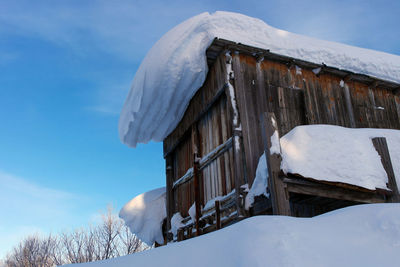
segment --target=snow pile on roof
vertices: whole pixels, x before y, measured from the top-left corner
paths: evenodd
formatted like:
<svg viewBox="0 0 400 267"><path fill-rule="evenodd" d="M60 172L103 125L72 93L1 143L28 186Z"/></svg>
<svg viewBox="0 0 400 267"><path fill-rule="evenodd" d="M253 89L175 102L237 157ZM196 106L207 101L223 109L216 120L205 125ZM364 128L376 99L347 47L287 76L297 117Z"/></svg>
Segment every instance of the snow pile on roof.
<svg viewBox="0 0 400 267"><path fill-rule="evenodd" d="M400 259L400 223L399 219L400 204L388 204L361 205L343 209L312 218L298 218L282 216L258 216L250 218L215 232L188 240L149 250L135 254L105 261L73 266L110 267L151 266L233 266L297 266L301 267L318 266L398 266Z"/></svg>
<svg viewBox="0 0 400 267"><path fill-rule="evenodd" d="M400 57L382 52L359 48L337 43L319 40L291 33L271 27L261 20L235 13L223 12L217 12L212 14L204 13L189 19L172 29L161 38L146 55L135 76L128 96L121 113L119 124L120 141L134 148L139 142L144 143L151 140L162 141L175 127L182 117L191 98L202 85L208 72L205 51L215 37L221 38L269 50L273 52L317 63L324 63L331 66L369 75L396 82L400 82Z"/></svg>
<svg viewBox="0 0 400 267"><path fill-rule="evenodd" d="M121 210L118 216L124 220L126 225L130 228L131 232L138 236L140 240L146 243L150 246L155 242L162 244L164 243L162 232L162 225L163 221L166 217L166 210L165 201L166 203L165 186L142 194L137 196L128 202Z"/></svg>
<svg viewBox="0 0 400 267"><path fill-rule="evenodd" d="M300 174L304 177L314 178L313 179L351 184L374 190L376 188L387 189L388 178L382 164L379 156L372 143L371 138L378 137L386 137L387 142L396 179L397 185L400 185L400 130L376 129L362 129L346 128L338 126L326 125L309 125L296 127L280 139L282 154L282 158L281 169L286 173Z"/></svg>

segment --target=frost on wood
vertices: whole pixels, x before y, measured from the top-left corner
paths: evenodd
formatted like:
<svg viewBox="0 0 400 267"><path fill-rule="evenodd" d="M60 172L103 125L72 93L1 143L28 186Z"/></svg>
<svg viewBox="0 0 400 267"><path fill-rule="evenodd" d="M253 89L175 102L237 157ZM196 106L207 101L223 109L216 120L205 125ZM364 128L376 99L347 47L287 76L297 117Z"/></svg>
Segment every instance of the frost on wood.
<svg viewBox="0 0 400 267"><path fill-rule="evenodd" d="M400 83L400 56L359 48L337 43L319 40L291 33L271 27L259 19L248 17L240 14L225 12L217 12L212 14L204 13L187 20L166 33L153 47L146 56L136 73L130 90L121 113L119 124L120 139L127 145L134 147L140 142L145 143L151 140L162 141L176 126L182 117L191 98L202 85L206 77L207 71L206 50L216 36L217 37L264 49L268 49L272 52L321 64L323 62L327 65Z"/></svg>
<svg viewBox="0 0 400 267"><path fill-rule="evenodd" d="M373 190L377 188L387 189L388 177L382 165L380 157L372 144L371 138L378 137L386 137L389 151L397 183L400 186L400 130L376 129L362 129L346 128L338 126L326 125L309 125L296 127L280 139L282 154L282 158L281 169L286 173L300 174L304 177L333 182L340 182L355 185Z"/></svg>
<svg viewBox="0 0 400 267"><path fill-rule="evenodd" d="M184 226L183 222L182 224L183 218L179 212L178 212L174 214L171 219L171 231L176 238L178 230L178 229Z"/></svg>
<svg viewBox="0 0 400 267"><path fill-rule="evenodd" d="M190 216L192 221L195 222L196 222L196 207L195 203L196 205L195 201L191 207L190 207L188 211L189 215Z"/></svg>
<svg viewBox="0 0 400 267"><path fill-rule="evenodd" d="M230 98L231 104L233 111L233 125L236 127L238 127L238 120L239 114L237 109L237 105L235 96L235 92L234 88L230 82L234 74L232 67L232 58L230 54L228 53L226 53L226 60L227 58L226 67L226 84L228 85Z"/></svg>
<svg viewBox="0 0 400 267"><path fill-rule="evenodd" d="M166 198L165 191L165 187L147 192L135 197L124 206L119 213L119 217L123 219L132 232L142 241L146 243L150 246L155 242L160 244L164 243L162 232L162 225L163 221L166 217L166 208L165 204Z"/></svg>
<svg viewBox="0 0 400 267"><path fill-rule="evenodd" d="M245 209L248 210L253 205L255 196L266 195L264 196L269 197L269 195L266 190L267 190L268 184L268 166L267 168L265 153L263 153L261 157L259 159L256 171L256 176L250 189L246 197L245 202Z"/></svg>
<svg viewBox="0 0 400 267"><path fill-rule="evenodd" d="M280 155L279 154L281 153L280 148L280 142L278 132L276 129L271 137L271 144L270 153L271 155L276 154Z"/></svg>

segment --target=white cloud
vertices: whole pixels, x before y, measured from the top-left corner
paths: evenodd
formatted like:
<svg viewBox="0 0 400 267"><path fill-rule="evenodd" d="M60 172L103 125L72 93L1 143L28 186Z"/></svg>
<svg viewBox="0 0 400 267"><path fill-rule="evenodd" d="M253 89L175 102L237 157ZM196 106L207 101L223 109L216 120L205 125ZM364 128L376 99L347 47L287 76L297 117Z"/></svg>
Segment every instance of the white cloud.
<svg viewBox="0 0 400 267"><path fill-rule="evenodd" d="M52 217L55 215L62 215L64 210L70 207L70 201L78 201L78 197L70 193L37 185L26 180L1 171L0 172L0 184L2 185L0 188L0 200L1 210L10 212L12 214L18 213L33 214Z"/></svg>
<svg viewBox="0 0 400 267"><path fill-rule="evenodd" d="M126 60L131 61L138 56L142 56L149 48L149 40L152 45L165 31L188 16L184 16L180 20L178 13L183 14L189 9L177 9L177 3L166 3L162 1L143 4L139 1L110 1L100 0L98 1L69 1L65 2L29 1L10 1L0 7L0 31L9 33L38 38L71 48L77 53L86 54L98 51L102 51ZM192 15L197 13L193 8Z"/></svg>
<svg viewBox="0 0 400 267"><path fill-rule="evenodd" d="M42 186L0 170L0 208L1 212L0 221L0 258L24 237L29 234L42 233L47 233L53 231L59 231L70 226L78 224L82 222L82 214L81 209L85 206L86 198L67 192Z"/></svg>

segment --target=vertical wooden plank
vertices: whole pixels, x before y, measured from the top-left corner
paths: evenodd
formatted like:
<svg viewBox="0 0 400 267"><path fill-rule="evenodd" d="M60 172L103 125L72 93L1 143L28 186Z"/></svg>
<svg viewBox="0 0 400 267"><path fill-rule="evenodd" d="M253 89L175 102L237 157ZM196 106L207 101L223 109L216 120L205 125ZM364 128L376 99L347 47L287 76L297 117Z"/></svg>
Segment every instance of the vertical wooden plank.
<svg viewBox="0 0 400 267"><path fill-rule="evenodd" d="M205 128L206 134L205 149L204 154L203 156L207 154L210 150L210 117L208 112L206 116L206 123ZM207 184L208 193L208 197L207 201L212 198L212 174L210 170L211 167L209 166L208 165L205 169L207 173L207 177L208 177L206 182Z"/></svg>
<svg viewBox="0 0 400 267"><path fill-rule="evenodd" d="M234 178L235 189L236 195L236 206L239 217L244 214L240 196L240 187L244 182L244 173L243 150L243 146L241 138L241 126L238 106L237 103L235 87L231 83L231 77L228 72L226 83L229 85L225 87L228 100L228 105L232 115L233 150ZM240 63L238 59L232 61L232 59L227 56L227 66L229 63L231 67L232 65L236 73L240 73ZM236 84L237 80L233 80L234 84ZM235 55L234 58L238 57L238 55Z"/></svg>
<svg viewBox="0 0 400 267"><path fill-rule="evenodd" d="M171 219L174 213L175 202L174 199L174 191L172 186L173 184L173 163L172 156L171 154L167 156L166 161L166 191L166 202L167 222L167 230L168 232L171 228Z"/></svg>
<svg viewBox="0 0 400 267"><path fill-rule="evenodd" d="M221 163L220 161L221 167L221 176L220 178L222 182L222 185L223 195L226 195L228 191L227 192L228 188L227 173L229 173L227 166L228 161L227 163L226 151L221 157ZM226 105L225 99L224 96L221 100L220 107L221 112L220 116L221 130L221 137L220 142L223 143L227 140L226 118L226 111L225 113Z"/></svg>
<svg viewBox="0 0 400 267"><path fill-rule="evenodd" d="M218 201L215 201L216 218L216 230L221 229L221 223L220 208L220 201L216 200Z"/></svg>
<svg viewBox="0 0 400 267"><path fill-rule="evenodd" d="M196 232L196 236L198 236L201 234L200 229L200 223L199 225L201 214L201 205L200 194L199 167L199 163L196 159L194 162L193 170L194 174L194 187L195 203L196 215L195 222Z"/></svg>
<svg viewBox="0 0 400 267"><path fill-rule="evenodd" d="M179 228L177 232L177 241L183 241L184 239L184 229L180 228Z"/></svg>
<svg viewBox="0 0 400 267"><path fill-rule="evenodd" d="M264 143L264 152L266 156L266 161L268 169L268 183L270 194L273 211L274 214L281 215L291 215L289 199L285 184L279 176L281 159L280 154L271 154L270 150L272 146L271 138L275 133L279 141L279 134L277 126L276 119L274 113L263 113L260 120L261 124L261 130Z"/></svg>
<svg viewBox="0 0 400 267"><path fill-rule="evenodd" d="M399 192L396 181L392 165L390 156L387 145L386 138L382 137L375 137L377 138L372 138L372 141L375 148L379 155L380 155L382 164L386 172L388 177L388 181L387 185L389 189L393 192L392 202L400 202L400 197Z"/></svg>
<svg viewBox="0 0 400 267"><path fill-rule="evenodd" d="M400 122L400 96L395 95L394 100L395 104L398 117L398 121Z"/></svg>
<svg viewBox="0 0 400 267"><path fill-rule="evenodd" d="M243 156L245 163L244 183L251 185L254 178L259 156L259 149L262 140L254 129L254 128L258 129L258 112L257 114L259 98L257 98L256 69L256 58L243 55L234 55L233 58L234 81L235 95L238 108L240 111L240 120L242 128L241 131L242 135L241 138L243 146L244 155Z"/></svg>
<svg viewBox="0 0 400 267"><path fill-rule="evenodd" d="M198 129L196 124L195 124L193 125L192 126L192 147L193 155L193 169L194 177L193 181L194 185L194 198L196 213L196 219L195 223L196 227L196 234L197 236L201 234L200 231L199 221L200 221L201 214L200 185L199 163L199 148Z"/></svg>

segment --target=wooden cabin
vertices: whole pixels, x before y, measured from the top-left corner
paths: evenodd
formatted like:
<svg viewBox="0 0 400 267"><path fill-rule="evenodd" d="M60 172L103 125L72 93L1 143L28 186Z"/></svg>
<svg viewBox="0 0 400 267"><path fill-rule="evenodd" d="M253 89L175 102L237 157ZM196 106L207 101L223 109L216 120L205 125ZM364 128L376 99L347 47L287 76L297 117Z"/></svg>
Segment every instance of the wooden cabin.
<svg viewBox="0 0 400 267"><path fill-rule="evenodd" d="M248 211L244 209L245 185L252 186L260 156L271 147L270 137L276 129L281 137L298 125L328 124L354 128L377 128L400 129L400 84L348 71L272 53L265 50L216 38L207 50L207 57L209 69L207 79L191 100L181 121L164 141L164 155L166 162L167 207L166 234L171 230L171 217L178 212L184 217L184 226L178 232L177 240L181 240L226 226L249 216L260 214L276 214L307 217L316 215L339 208L362 203L374 203L398 201L398 192L385 141L381 137L373 140L389 178L388 190L370 190L348 184L320 181L292 174L284 174L280 169L280 157L266 152L269 175L270 198L256 197L253 207ZM191 207L196 210L196 220L190 220L189 211ZM231 66L234 76L227 73ZM213 205L204 206L215 198ZM174 238L169 234L169 241Z"/></svg>

